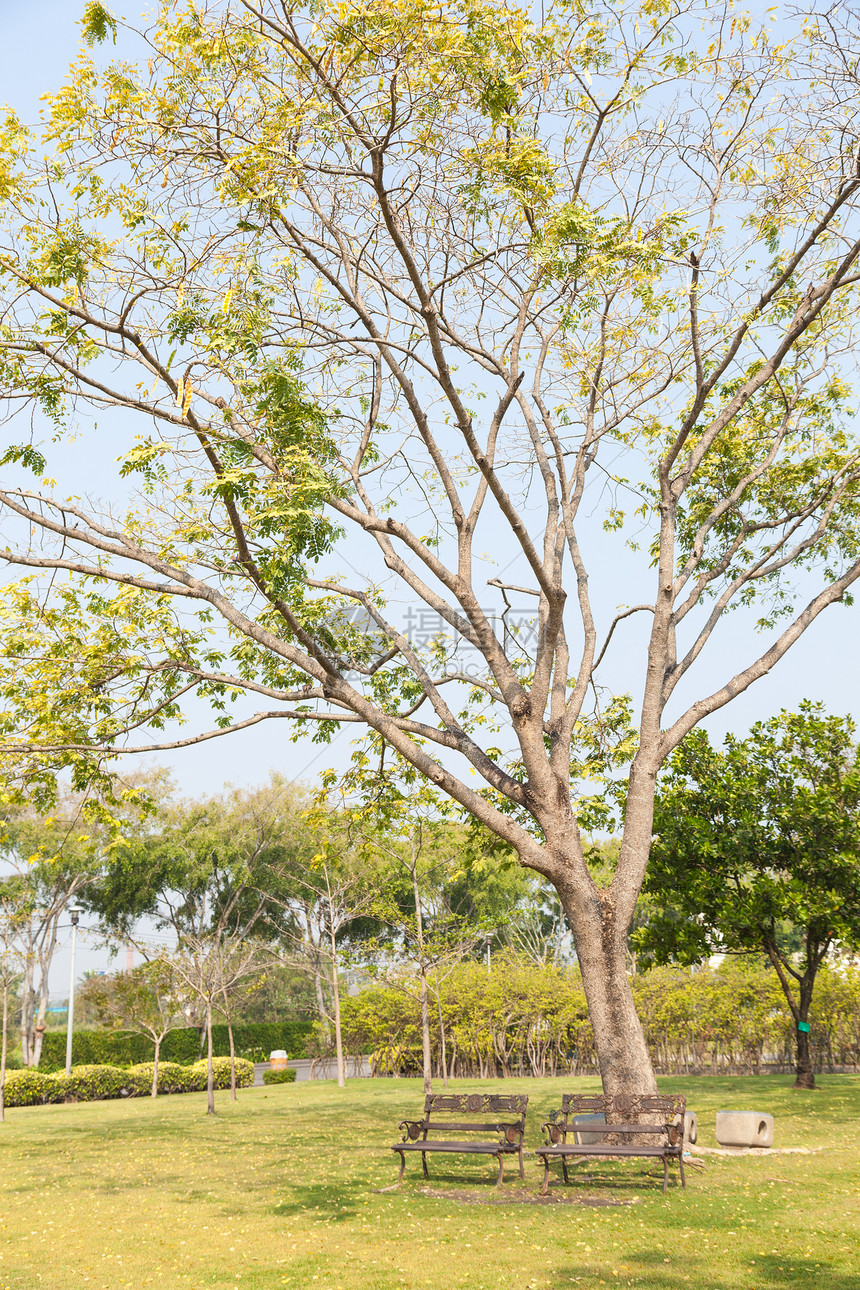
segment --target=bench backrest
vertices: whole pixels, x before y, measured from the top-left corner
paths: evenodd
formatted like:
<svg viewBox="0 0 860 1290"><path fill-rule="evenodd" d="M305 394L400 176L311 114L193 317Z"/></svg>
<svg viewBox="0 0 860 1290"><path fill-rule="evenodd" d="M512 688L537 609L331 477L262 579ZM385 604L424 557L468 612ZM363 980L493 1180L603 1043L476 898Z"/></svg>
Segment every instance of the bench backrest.
<svg viewBox="0 0 860 1290"><path fill-rule="evenodd" d="M683 1128L686 1100L684 1095L597 1095L564 1094L562 1098L562 1118L565 1128L569 1128L569 1122L579 1115L603 1113L608 1123L619 1122L664 1123L668 1126L680 1124Z"/></svg>
<svg viewBox="0 0 860 1290"><path fill-rule="evenodd" d="M469 1094L428 1094L425 1099L424 1120L433 1131L452 1131L478 1133L498 1132L509 1128L518 1131L520 1138L524 1132L528 1095L515 1094L511 1095L473 1093Z"/></svg>
<svg viewBox="0 0 860 1290"><path fill-rule="evenodd" d="M665 1113L667 1124L687 1109L687 1099L680 1093L636 1093L614 1096L604 1093L564 1093L561 1100L561 1110L568 1116L593 1115L596 1111L620 1120L637 1120L642 1116L653 1116L657 1113Z"/></svg>

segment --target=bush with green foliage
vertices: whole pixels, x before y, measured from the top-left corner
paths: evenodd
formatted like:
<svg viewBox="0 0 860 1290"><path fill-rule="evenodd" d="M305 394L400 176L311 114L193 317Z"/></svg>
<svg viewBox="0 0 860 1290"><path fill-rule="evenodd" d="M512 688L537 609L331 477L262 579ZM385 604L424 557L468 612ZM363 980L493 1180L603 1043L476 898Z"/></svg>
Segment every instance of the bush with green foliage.
<svg viewBox="0 0 860 1290"><path fill-rule="evenodd" d="M264 1085L273 1085L290 1083L295 1082L297 1074L296 1070L287 1068L275 1070L270 1069L263 1072L263 1081Z"/></svg>
<svg viewBox="0 0 860 1290"><path fill-rule="evenodd" d="M69 1074L61 1073L54 1074L51 1078L62 1091L63 1100L92 1101L139 1095L148 1091L145 1080L130 1071L110 1065L81 1065L73 1067Z"/></svg>
<svg viewBox="0 0 860 1290"><path fill-rule="evenodd" d="M225 1089L230 1087L231 1074L229 1057L219 1056L213 1058L213 1065L214 1087L218 1089ZM254 1082L254 1062L238 1057L235 1059L236 1087L251 1087ZM207 1078L207 1061L204 1057L190 1068L194 1072L202 1072L203 1083L201 1087L206 1088Z"/></svg>
<svg viewBox="0 0 860 1290"><path fill-rule="evenodd" d="M158 1077L158 1094L183 1093L200 1091L206 1087L205 1068L202 1077L198 1069L173 1062L159 1062ZM138 1064L129 1068L127 1074L142 1079L146 1092L151 1092L154 1067L154 1062Z"/></svg>
<svg viewBox="0 0 860 1290"><path fill-rule="evenodd" d="M151 1094L153 1063L144 1063L130 1068L123 1068L107 1065L85 1065L74 1067L68 1076L64 1071L51 1073L30 1069L6 1072L5 1105L9 1107L40 1105L68 1101L88 1101ZM169 1062L159 1064L159 1093L200 1092L207 1087L207 1061L203 1059L188 1067ZM215 1057L213 1061L214 1087L222 1090L230 1087L230 1057ZM238 1057L235 1062L237 1087L250 1087L254 1081L254 1063Z"/></svg>
<svg viewBox="0 0 860 1290"><path fill-rule="evenodd" d="M5 1106L12 1107L38 1105L62 1099L56 1095L57 1087L52 1076L38 1070L25 1068L25 1069L7 1071L4 1094Z"/></svg>

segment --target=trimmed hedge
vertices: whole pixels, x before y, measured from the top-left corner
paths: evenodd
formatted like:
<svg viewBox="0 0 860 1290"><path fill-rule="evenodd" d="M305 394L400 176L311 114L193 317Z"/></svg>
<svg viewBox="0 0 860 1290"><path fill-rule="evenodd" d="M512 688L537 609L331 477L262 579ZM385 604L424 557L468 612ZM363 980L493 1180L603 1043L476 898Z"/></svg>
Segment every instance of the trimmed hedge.
<svg viewBox="0 0 860 1290"><path fill-rule="evenodd" d="M205 1072L201 1083L200 1073L194 1067L181 1065L174 1062L163 1062L160 1059L158 1077L158 1094L165 1094L194 1092L206 1087ZM128 1069L128 1075L141 1078L144 1082L146 1092L151 1093L154 1063L150 1062L135 1065Z"/></svg>
<svg viewBox="0 0 860 1290"><path fill-rule="evenodd" d="M151 1062L154 1044L144 1035L136 1032L105 1030L81 1030L73 1033L73 1057L77 1064L106 1064L125 1067ZM309 1019L280 1023L257 1023L233 1026L234 1043L237 1056L252 1061L267 1061L272 1050L283 1049L295 1057L308 1056L307 1043L314 1025ZM187 1066L201 1059L200 1031L195 1028L182 1028L168 1033L161 1045L161 1059ZM64 1033L52 1031L44 1034L40 1067L45 1073L64 1069L66 1040ZM229 1038L226 1024L213 1025L213 1054L218 1057L229 1057Z"/></svg>
<svg viewBox="0 0 860 1290"><path fill-rule="evenodd" d="M264 1085L273 1085L290 1083L295 1082L297 1075L296 1070L288 1068L276 1070L271 1069L264 1071L262 1076Z"/></svg>
<svg viewBox="0 0 860 1290"><path fill-rule="evenodd" d="M52 1104L68 1101L90 1101L132 1096L139 1097L152 1093L153 1063L144 1063L128 1069L107 1065L86 1065L74 1067L68 1076L63 1072L49 1074L43 1071L30 1069L7 1071L5 1089L5 1106L12 1107ZM187 1067L169 1062L159 1063L159 1094L204 1091L207 1085L207 1063L205 1059ZM214 1087L221 1090L230 1088L230 1057L214 1057L213 1062ZM235 1062L237 1087L250 1087L254 1081L254 1063L238 1057Z"/></svg>
<svg viewBox="0 0 860 1290"><path fill-rule="evenodd" d="M4 1098L6 1107L39 1105L56 1100L61 1100L60 1096L52 1096L57 1090L54 1078L40 1070L26 1069L7 1071L5 1083Z"/></svg>
<svg viewBox="0 0 860 1290"><path fill-rule="evenodd" d="M214 1087L218 1089L226 1089L230 1087L230 1061L229 1056L218 1056L213 1058L213 1065ZM253 1085L255 1072L253 1062L248 1060L237 1057L235 1063L237 1087L249 1087ZM202 1073L202 1088L206 1088L207 1078L207 1060L203 1059L192 1066L190 1070Z"/></svg>
<svg viewBox="0 0 860 1290"><path fill-rule="evenodd" d="M58 1073L50 1077L62 1091L62 1096L59 1100L92 1101L139 1095L147 1090L144 1081L130 1072L111 1065L82 1065L73 1067L69 1075Z"/></svg>

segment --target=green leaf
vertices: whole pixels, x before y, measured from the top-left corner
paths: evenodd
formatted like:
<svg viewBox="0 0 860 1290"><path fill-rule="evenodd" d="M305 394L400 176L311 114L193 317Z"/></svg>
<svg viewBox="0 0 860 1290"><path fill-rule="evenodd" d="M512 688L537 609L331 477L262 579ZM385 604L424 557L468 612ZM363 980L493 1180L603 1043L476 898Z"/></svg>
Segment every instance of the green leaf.
<svg viewBox="0 0 860 1290"><path fill-rule="evenodd" d="M91 48L94 44L106 42L109 33L114 44L116 40L117 23L115 19L103 5L96 0L88 0L81 23L84 40Z"/></svg>

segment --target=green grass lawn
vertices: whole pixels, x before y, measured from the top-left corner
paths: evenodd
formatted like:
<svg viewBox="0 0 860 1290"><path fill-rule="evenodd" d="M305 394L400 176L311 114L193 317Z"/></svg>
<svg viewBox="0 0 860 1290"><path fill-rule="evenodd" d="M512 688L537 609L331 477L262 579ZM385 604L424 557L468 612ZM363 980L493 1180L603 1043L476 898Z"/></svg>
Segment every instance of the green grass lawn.
<svg viewBox="0 0 860 1290"><path fill-rule="evenodd" d="M684 1092L699 1117L699 1144L713 1145L714 1112L724 1106L769 1111L776 1117L776 1146L828 1145L826 1153L761 1157L705 1157L705 1171L689 1168L686 1192L676 1185L661 1196L662 1167L643 1160L590 1164L579 1182L566 1190L558 1179L551 1194L592 1203L532 1204L543 1173L532 1156L524 1192L513 1167L500 1193L492 1186L496 1166L473 1157L431 1158L431 1189L455 1195L425 1196L419 1157L407 1160L407 1180L399 1191L381 1191L396 1179L398 1159L388 1149L402 1114L418 1115L423 1099L417 1081L354 1081L342 1092L333 1083L291 1085L241 1091L237 1105L218 1093L218 1116L207 1119L203 1095L10 1110L0 1130L0 1290L121 1290L125 1287L212 1287L386 1290L390 1287L541 1290L562 1287L632 1286L650 1290L782 1290L787 1287L858 1290L860 1283L860 1076L822 1076L820 1092L795 1093L788 1077L661 1079L662 1091ZM456 1085L530 1094L529 1146L537 1145L539 1124L565 1089L596 1090L594 1080L515 1080Z"/></svg>

